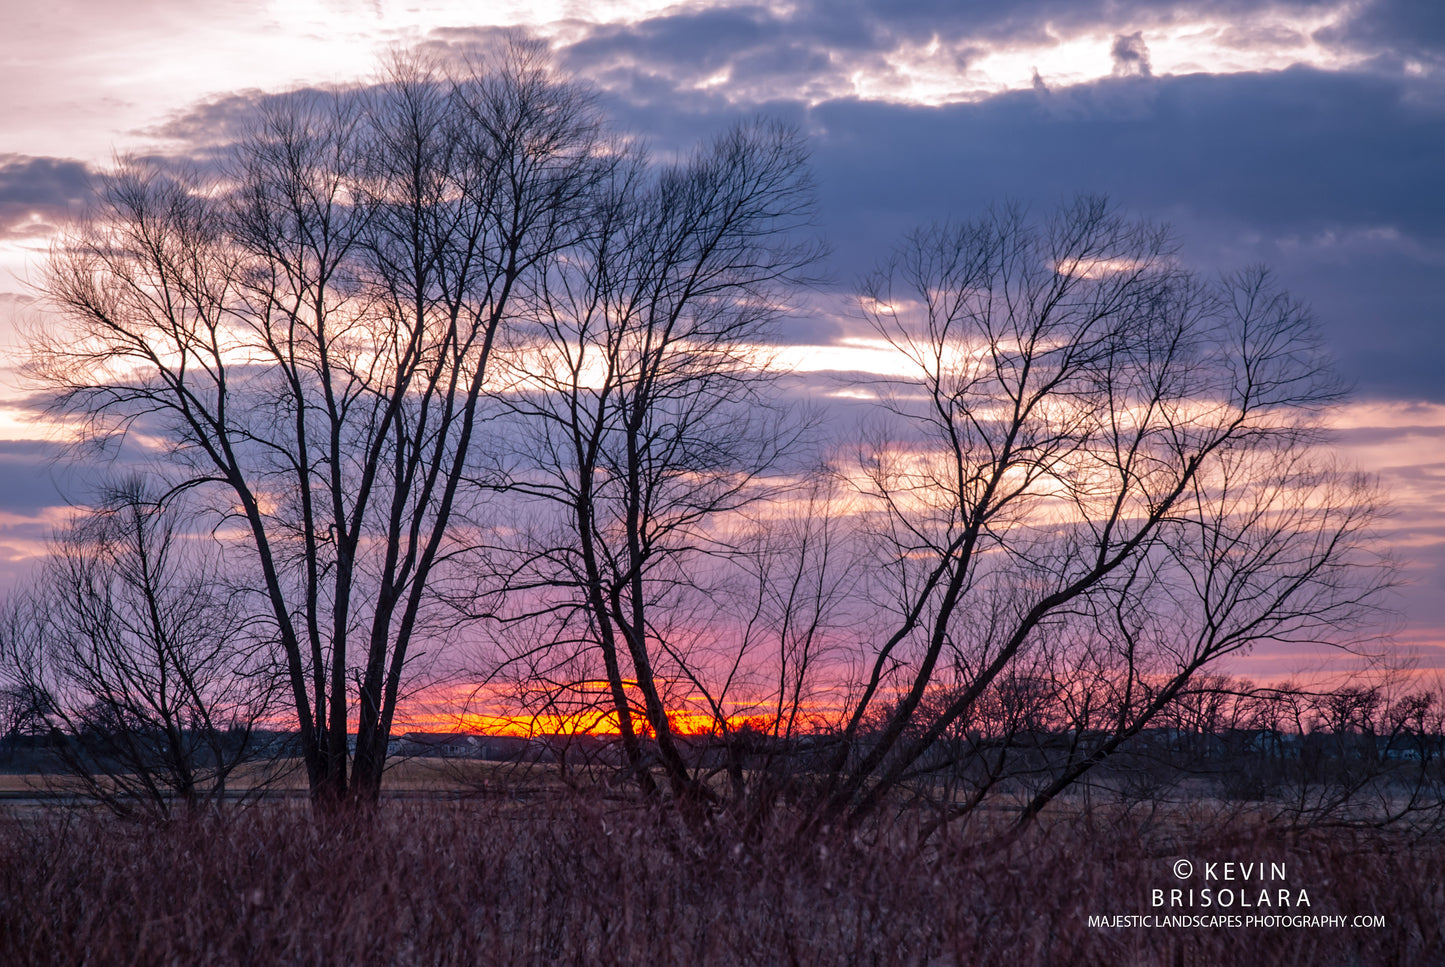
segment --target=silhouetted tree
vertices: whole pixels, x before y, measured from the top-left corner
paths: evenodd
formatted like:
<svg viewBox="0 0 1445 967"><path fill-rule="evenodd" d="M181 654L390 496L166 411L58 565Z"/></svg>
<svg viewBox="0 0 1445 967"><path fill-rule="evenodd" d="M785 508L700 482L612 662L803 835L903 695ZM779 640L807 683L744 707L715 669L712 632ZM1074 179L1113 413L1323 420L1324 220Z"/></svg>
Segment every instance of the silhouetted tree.
<svg viewBox="0 0 1445 967"><path fill-rule="evenodd" d="M755 641L731 651L698 647L696 628L718 634L720 613L703 585L710 563L737 551L725 522L769 493L763 477L777 469L800 434L767 391L777 375L764 349L772 326L820 249L799 234L811 214L811 191L800 136L782 125L760 121L738 125L679 164L658 167L637 155L618 167L600 195L584 242L547 262L539 276L537 317L531 329L515 330L502 403L516 415L515 450L506 484L510 492L543 498L559 512L548 529L533 533L513 581L561 622L551 636L581 645L568 656L576 664L597 656L629 762L644 789L653 783L634 719L640 719L676 796L706 795L683 758L669 716L690 707L725 731L727 688ZM548 668L560 665L556 652L542 656Z"/></svg>
<svg viewBox="0 0 1445 967"><path fill-rule="evenodd" d="M394 64L385 83L365 91L297 92L259 101L255 121L228 151L220 174L179 176L145 162L127 162L106 182L97 212L52 256L46 288L69 323L34 335L29 373L53 393L55 412L79 416L93 439L140 429L163 442L170 485L208 495L236 543L250 548L260 596L279 637L312 793L320 801L376 799L388 737L416 635L428 618L429 587L456 553L475 543L470 491L460 485L481 442L480 409L499 333L517 316L541 263L576 240L599 176L612 163L596 153L598 117L580 89L552 79L540 48L517 42L481 70L448 77L405 61ZM348 728L356 726L355 773L348 776Z"/></svg>
<svg viewBox="0 0 1445 967"><path fill-rule="evenodd" d="M0 626L0 678L50 730L46 749L86 795L125 815L139 810L166 815L178 804L187 808L264 788L264 776L256 770L239 790L228 784L239 768L269 755L255 732L278 708L280 672L268 630L246 619L222 576L213 540L183 532L181 512L149 500L140 484L133 482L113 492L93 511L79 514L56 541L37 581L8 600Z"/></svg>
<svg viewBox="0 0 1445 967"><path fill-rule="evenodd" d="M1350 644L1353 629L1376 612L1390 575L1370 541L1379 503L1367 482L1318 457L1320 415L1342 395L1304 306L1275 290L1261 270L1206 282L1178 267L1163 229L1122 218L1100 199L1082 197L1041 222L1007 207L974 222L938 225L915 232L862 288L863 313L914 374L878 382L893 419L855 474L870 501L878 568L891 579L894 631L872 647L867 673L841 734L823 815L861 816L919 771L924 754L1022 666L1047 677L1057 695L1090 704L1091 741L1074 747L1031 791L1021 815L1025 822L1139 732L1218 659L1263 642ZM932 707L924 700L946 684L948 701Z"/></svg>

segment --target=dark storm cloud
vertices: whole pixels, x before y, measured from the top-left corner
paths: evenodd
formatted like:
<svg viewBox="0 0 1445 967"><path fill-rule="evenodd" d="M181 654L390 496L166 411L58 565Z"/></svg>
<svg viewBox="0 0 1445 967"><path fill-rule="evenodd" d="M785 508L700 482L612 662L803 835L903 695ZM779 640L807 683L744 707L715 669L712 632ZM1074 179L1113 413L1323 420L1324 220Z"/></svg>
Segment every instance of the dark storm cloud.
<svg viewBox="0 0 1445 967"><path fill-rule="evenodd" d="M0 156L0 238L47 235L83 206L90 193L89 173L84 163L75 160L7 154Z"/></svg>

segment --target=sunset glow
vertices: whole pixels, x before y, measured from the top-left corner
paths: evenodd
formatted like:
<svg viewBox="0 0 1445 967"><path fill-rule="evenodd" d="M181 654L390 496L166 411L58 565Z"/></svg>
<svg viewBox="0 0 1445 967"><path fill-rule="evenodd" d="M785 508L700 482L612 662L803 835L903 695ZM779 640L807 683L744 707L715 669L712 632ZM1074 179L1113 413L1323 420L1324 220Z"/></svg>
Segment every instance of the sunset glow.
<svg viewBox="0 0 1445 967"><path fill-rule="evenodd" d="M376 81L386 55L409 50L436 64L480 63L508 37L533 37L550 51L553 70L594 90L614 132L665 159L682 158L740 113L778 116L805 132L818 206L811 223L834 252L766 339L729 347L732 360L785 373L788 401L813 404L829 441L818 452L856 492L869 486L853 457L881 401L927 407L918 387L930 377L981 375L996 361L982 346L957 341L933 357L924 343L879 338L868 316L912 324L924 307L902 291L860 303L855 287L908 231L938 220L966 220L1009 200L1035 215L1077 191L1109 192L1122 212L1176 228L1168 260L1205 278L1261 262L1321 320L1324 347L1358 389L1354 400L1324 415L1333 454L1377 477L1395 510L1382 532L1403 563L1401 642L1427 656L1445 646L1445 524L1445 401L1436 363L1444 349L1436 288L1442 252L1434 173L1414 160L1439 156L1439 60L1427 25L1382 3L1261 4L1218 10L1136 4L961 12L864 6L846 18L811 4L640 0L504 2L481 9L462 0L218 3L202 15L172 0L138 0L101 6L67 0L18 13L1 43L0 83L29 93L0 107L0 348L0 468L8 486L0 511L1 582L15 584L34 566L84 474L66 455L81 425L49 416L20 371L25 326L51 327L55 308L39 298L45 263L120 155L137 154L206 171L260 99L303 84L343 90ZM573 371L548 345L488 372L485 388L505 394L569 384L594 395L608 383L596 346ZM1031 484L1039 519L1051 527L1079 523L1085 501L1070 503L1064 483L1101 490L1107 471L1063 460L1056 479ZM535 720L500 711L465 714L460 728L508 732L611 731L616 723L600 712ZM904 438L882 453L900 484L947 478L947 460ZM806 519L811 499L789 494L750 509L747 525L710 521L711 536ZM266 351L244 327L231 330L220 357L236 370L272 365ZM1090 281L1129 273L1145 263L1092 254L1063 270ZM126 446L138 459L164 459L165 435L138 424ZM1220 417L1219 403L1197 399L1172 404L1171 419L1199 422ZM158 335L149 345L172 368L198 364ZM377 350L362 338L350 347L357 370L377 371ZM95 369L119 380L148 365L112 359ZM969 416L984 422L1006 418L1008 406L970 403ZM707 715L678 710L680 732L707 731ZM862 520L856 493L819 502ZM1116 429L1134 429L1144 413L1126 404L1114 413ZM528 512L494 526L511 537L535 524ZM1053 403L1039 411L1062 426L1079 414ZM900 495L897 506L929 507L932 493ZM281 514L286 504L261 486L263 508Z"/></svg>
<svg viewBox="0 0 1445 967"><path fill-rule="evenodd" d="M1445 845L1445 0L48 0L12 3L0 33L0 313L0 965L669 964L1445 964L1440 881Z"/></svg>

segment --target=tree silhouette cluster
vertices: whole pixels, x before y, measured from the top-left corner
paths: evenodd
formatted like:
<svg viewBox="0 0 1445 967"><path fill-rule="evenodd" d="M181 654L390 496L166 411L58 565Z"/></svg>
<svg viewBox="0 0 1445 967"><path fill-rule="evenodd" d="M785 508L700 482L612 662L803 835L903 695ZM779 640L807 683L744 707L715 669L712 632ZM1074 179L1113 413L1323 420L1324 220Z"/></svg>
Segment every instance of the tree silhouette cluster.
<svg viewBox="0 0 1445 967"><path fill-rule="evenodd" d="M1380 504L1366 480L1320 457L1322 416L1342 395L1307 311L1257 270L1208 280L1180 266L1166 231L1085 196L1039 218L1012 206L914 231L858 288L857 313L897 364L853 382L875 413L851 449L824 443L815 421L791 407L774 329L819 270L806 151L796 131L764 120L738 124L682 159L663 164L609 128L584 89L556 78L537 49L515 44L486 65L446 72L399 60L373 88L270 97L214 167L182 173L154 162L122 162L86 223L53 254L46 287L65 324L35 334L28 371L83 442L145 449L155 508L188 508L193 542L225 548L227 603L271 650L316 800L376 800L389 738L419 650L466 627L491 643L478 677L512 682L535 713L616 731L624 769L646 795L698 806L767 810L784 795L805 796L816 822L858 821L906 790L939 803L944 822L1003 790L1023 795L1025 822L1163 717L1219 659L1262 643L1356 645L1367 636L1391 573L1371 542ZM1014 737L1073 736L1068 753L1018 779ZM200 623L190 633L226 665L225 636Z"/></svg>

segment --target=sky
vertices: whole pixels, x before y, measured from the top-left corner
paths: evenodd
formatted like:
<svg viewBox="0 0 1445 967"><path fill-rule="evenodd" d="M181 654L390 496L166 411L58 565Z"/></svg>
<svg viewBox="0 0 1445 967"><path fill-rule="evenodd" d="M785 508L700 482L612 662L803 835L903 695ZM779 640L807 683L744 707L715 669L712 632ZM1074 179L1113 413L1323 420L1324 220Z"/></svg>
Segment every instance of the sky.
<svg viewBox="0 0 1445 967"><path fill-rule="evenodd" d="M29 419L16 367L23 325L46 325L32 285L58 228L85 208L89 178L120 154L201 154L257 91L368 80L389 50L424 47L452 55L485 50L507 29L547 40L560 68L596 88L613 119L663 152L683 149L741 116L761 113L791 121L808 134L819 197L819 229L833 250L818 310L787 321L783 337L803 360L828 347L871 365L841 307L852 285L905 230L938 217L968 217L1004 199L1042 211L1081 191L1106 193L1129 214L1173 224L1185 262L1207 274L1267 263L1285 288L1311 305L1355 399L1333 417L1338 451L1378 477L1395 508L1386 536L1403 565L1398 641L1425 669L1445 668L1445 305L1445 4L1435 0L1202 0L1174 3L1139 0L793 0L789 2L465 2L461 0L52 0L8 9L0 41L0 308L0 587L28 568L78 488L46 427ZM1246 667L1263 675L1285 670L1276 655Z"/></svg>

